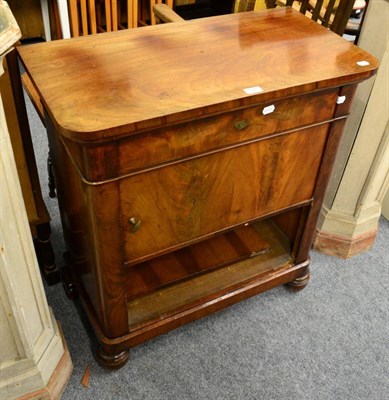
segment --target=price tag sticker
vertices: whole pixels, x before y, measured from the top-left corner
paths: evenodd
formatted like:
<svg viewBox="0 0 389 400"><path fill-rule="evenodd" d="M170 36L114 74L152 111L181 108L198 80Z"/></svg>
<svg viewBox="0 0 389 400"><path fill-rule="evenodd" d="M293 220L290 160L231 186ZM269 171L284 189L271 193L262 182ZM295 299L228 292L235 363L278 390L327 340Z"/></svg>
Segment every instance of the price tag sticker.
<svg viewBox="0 0 389 400"><path fill-rule="evenodd" d="M264 115L266 115L274 112L275 110L275 106L274 104L263 108L262 113Z"/></svg>
<svg viewBox="0 0 389 400"><path fill-rule="evenodd" d="M346 98L346 96L338 96L336 103L339 104L343 104L345 102Z"/></svg>
<svg viewBox="0 0 389 400"><path fill-rule="evenodd" d="M243 91L247 94L257 94L263 92L263 89L259 86L254 86L256 87L252 87L243 89Z"/></svg>

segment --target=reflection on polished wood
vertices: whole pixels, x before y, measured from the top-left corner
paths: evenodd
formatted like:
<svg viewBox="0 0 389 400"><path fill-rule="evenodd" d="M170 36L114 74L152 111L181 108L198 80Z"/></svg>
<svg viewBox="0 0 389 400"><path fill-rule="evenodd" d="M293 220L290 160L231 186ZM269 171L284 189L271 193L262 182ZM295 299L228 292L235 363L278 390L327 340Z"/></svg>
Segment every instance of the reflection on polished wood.
<svg viewBox="0 0 389 400"><path fill-rule="evenodd" d="M91 36L75 41L70 45L60 41L24 47L21 53L26 61L38 53L42 62L29 66L29 73L41 93L43 102L50 105L48 111L53 120L60 128L61 134L74 140L87 142L109 140L136 132L221 112L226 109L242 107L264 101L338 85L352 78L356 81L370 76L370 72L376 63L374 58L367 54L363 56L371 64L363 68L356 64L362 56L353 45L317 26L291 9L277 9L264 13L242 13L182 23L120 31L106 35ZM264 92L248 97L243 89L259 85ZM91 89L85 94L85 84ZM300 44L292 47L291 42ZM48 65L43 70L41 64Z"/></svg>

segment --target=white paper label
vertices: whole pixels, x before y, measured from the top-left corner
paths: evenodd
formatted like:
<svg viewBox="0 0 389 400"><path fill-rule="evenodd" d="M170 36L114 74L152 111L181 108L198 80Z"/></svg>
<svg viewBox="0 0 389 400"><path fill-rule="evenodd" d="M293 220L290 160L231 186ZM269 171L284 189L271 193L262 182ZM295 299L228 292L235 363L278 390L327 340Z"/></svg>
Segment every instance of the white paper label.
<svg viewBox="0 0 389 400"><path fill-rule="evenodd" d="M260 87L258 86L254 86L256 87L252 87L243 89L243 91L247 94L255 94L263 92L263 89Z"/></svg>
<svg viewBox="0 0 389 400"><path fill-rule="evenodd" d="M270 113L274 112L275 108L275 105L273 104L268 106L267 106L263 108L262 113L264 115L270 114Z"/></svg>
<svg viewBox="0 0 389 400"><path fill-rule="evenodd" d="M363 66L367 66L371 64L367 61L360 61L356 63L358 64L356 65Z"/></svg>
<svg viewBox="0 0 389 400"><path fill-rule="evenodd" d="M339 104L343 104L345 102L346 98L346 96L338 96L336 103Z"/></svg>

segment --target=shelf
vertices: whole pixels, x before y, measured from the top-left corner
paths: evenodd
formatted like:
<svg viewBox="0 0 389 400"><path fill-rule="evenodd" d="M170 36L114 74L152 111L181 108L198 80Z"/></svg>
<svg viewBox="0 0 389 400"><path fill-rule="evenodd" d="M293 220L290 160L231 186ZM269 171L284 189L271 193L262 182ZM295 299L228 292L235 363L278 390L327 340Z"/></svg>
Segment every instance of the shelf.
<svg viewBox="0 0 389 400"><path fill-rule="evenodd" d="M153 292L158 289L169 284L215 269L226 266L264 252L269 250L269 244L253 226L249 225L208 239L173 252L133 266L128 272L128 278L126 283L127 289L127 298L129 299Z"/></svg>
<svg viewBox="0 0 389 400"><path fill-rule="evenodd" d="M149 280L147 289L154 292L128 300L128 315L130 332L134 331L157 321L202 304L245 285L258 277L265 278L266 274L273 274L276 270L290 266L293 262L290 255L290 245L288 240L272 220L265 220L235 231L235 235L241 240L245 236L244 247L250 251L235 251L235 256L227 260L228 256L234 254L228 246L220 247L217 253L207 252L201 257L200 268L195 267L192 274L187 274L194 259L196 260L194 248L199 245L201 249L212 248L218 240L217 247L224 241L229 242L225 234L193 246L185 251L191 255L187 260L187 266L183 269L184 256L179 264L177 255L163 256L155 260L155 265L168 272L166 276L176 277L165 281L166 285L156 290L151 287L158 287L158 279ZM127 287L133 289L140 274L132 274L132 269L128 276ZM138 291L146 290L143 285ZM182 268L176 270L177 264ZM178 280L184 277L184 272L186 280ZM169 266L169 260L174 263Z"/></svg>

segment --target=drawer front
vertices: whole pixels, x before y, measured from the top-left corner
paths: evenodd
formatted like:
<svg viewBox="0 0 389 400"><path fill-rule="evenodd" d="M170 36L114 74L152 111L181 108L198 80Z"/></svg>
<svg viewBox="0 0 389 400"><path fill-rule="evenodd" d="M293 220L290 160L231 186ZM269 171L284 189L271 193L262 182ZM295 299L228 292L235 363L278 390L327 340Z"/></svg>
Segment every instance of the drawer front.
<svg viewBox="0 0 389 400"><path fill-rule="evenodd" d="M196 239L312 198L316 178L327 136L329 123L315 128L310 128L300 131L238 147L203 157L163 167L122 179L120 183L122 225L124 242L125 259L127 264L132 264L182 246Z"/></svg>
<svg viewBox="0 0 389 400"><path fill-rule="evenodd" d="M302 126L324 121L333 118L338 90L332 90L322 93L302 96L240 110L230 113L173 126L135 136L120 142L119 149L119 174L124 174L131 171L204 152L268 135Z"/></svg>

